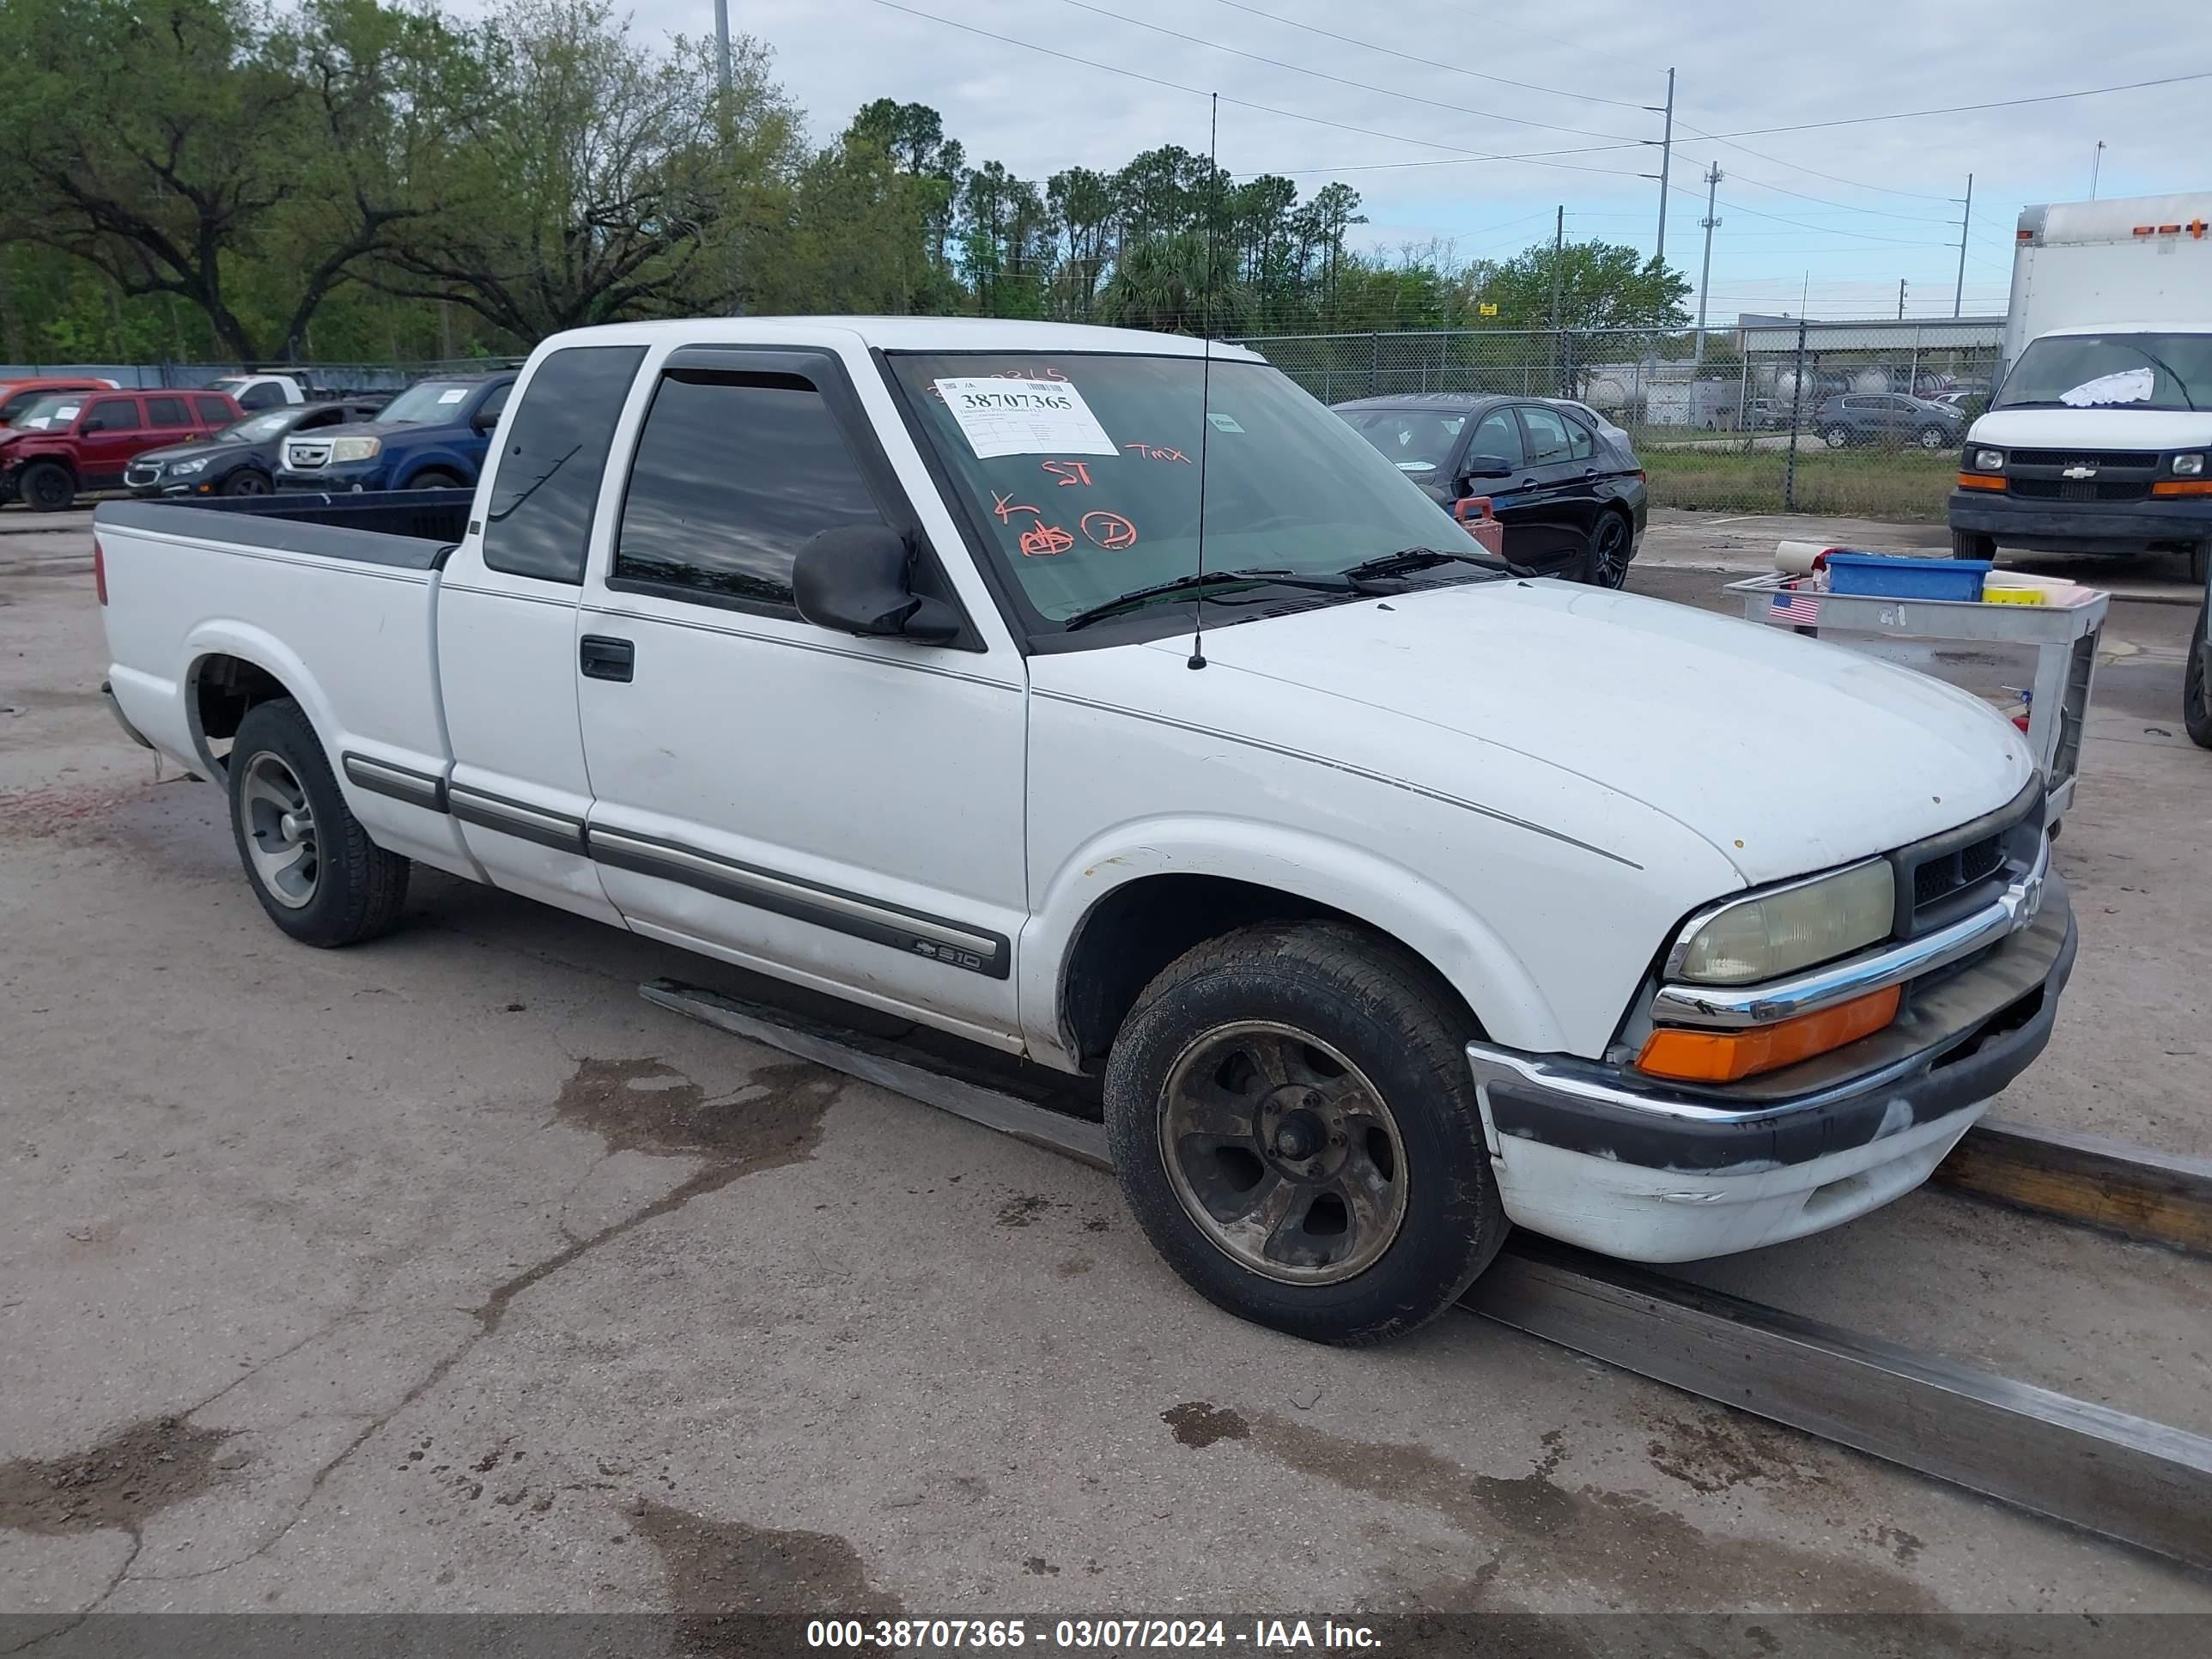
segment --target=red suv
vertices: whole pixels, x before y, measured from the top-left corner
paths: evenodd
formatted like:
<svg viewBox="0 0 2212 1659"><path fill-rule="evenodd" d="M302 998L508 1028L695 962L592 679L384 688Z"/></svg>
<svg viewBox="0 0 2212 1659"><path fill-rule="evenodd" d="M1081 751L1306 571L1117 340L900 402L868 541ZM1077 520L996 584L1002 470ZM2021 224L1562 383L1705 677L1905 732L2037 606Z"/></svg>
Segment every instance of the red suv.
<svg viewBox="0 0 2212 1659"><path fill-rule="evenodd" d="M82 376L0 380L0 426L9 424L35 403L53 393L67 392L88 392L118 389L116 381L103 378Z"/></svg>
<svg viewBox="0 0 2212 1659"><path fill-rule="evenodd" d="M119 487L130 460L143 452L202 438L241 418L240 410L228 395L209 392L97 392L54 393L32 404L0 432L0 502L17 498L36 511L60 511L72 505L79 492Z"/></svg>

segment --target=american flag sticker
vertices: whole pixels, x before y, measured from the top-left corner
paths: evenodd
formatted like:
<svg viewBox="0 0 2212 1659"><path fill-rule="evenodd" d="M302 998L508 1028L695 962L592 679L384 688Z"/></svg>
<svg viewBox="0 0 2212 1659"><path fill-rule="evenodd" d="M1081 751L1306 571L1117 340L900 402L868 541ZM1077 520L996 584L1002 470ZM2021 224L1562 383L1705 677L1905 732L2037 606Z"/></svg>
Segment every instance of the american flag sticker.
<svg viewBox="0 0 2212 1659"><path fill-rule="evenodd" d="M1820 595L1815 591L1791 587L1778 591L1771 602L1769 621L1773 623L1807 626L1816 624Z"/></svg>

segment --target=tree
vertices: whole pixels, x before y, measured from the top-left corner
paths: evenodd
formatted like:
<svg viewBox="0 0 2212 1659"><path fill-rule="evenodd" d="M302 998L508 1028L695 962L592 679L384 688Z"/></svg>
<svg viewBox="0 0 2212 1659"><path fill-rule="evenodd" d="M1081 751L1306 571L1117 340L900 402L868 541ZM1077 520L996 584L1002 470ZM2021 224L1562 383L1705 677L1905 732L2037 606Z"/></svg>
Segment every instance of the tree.
<svg viewBox="0 0 2212 1659"><path fill-rule="evenodd" d="M1632 247L1594 240L1567 244L1556 253L1549 243L1535 246L1499 265L1489 278L1483 297L1499 307L1498 327L1539 329L1553 327L1554 276L1558 277L1557 326L1577 337L1611 330L1669 331L1682 328L1689 319L1680 302L1690 289L1686 281L1673 270L1645 258Z"/></svg>
<svg viewBox="0 0 2212 1659"><path fill-rule="evenodd" d="M393 293L452 300L526 343L571 326L734 303L745 289L742 258L745 237L762 231L797 161L794 111L768 76L768 50L749 36L732 40L733 88L725 108L710 49L678 37L665 54L644 50L603 0L512 0L490 22L486 42L495 90L469 143L469 165L439 213L408 223L385 261L379 281Z"/></svg>
<svg viewBox="0 0 2212 1659"><path fill-rule="evenodd" d="M1066 252L1054 278L1059 315L1079 320L1090 319L1109 258L1115 226L1116 203L1113 179L1079 166L1053 175L1047 180L1047 203Z"/></svg>
<svg viewBox="0 0 2212 1659"><path fill-rule="evenodd" d="M143 8L129 0L11 0L0 9L0 144L11 158L15 184L13 233L64 251L98 269L123 296L173 295L201 310L222 344L245 360L259 356L260 330L234 306L228 282L233 265L256 244L293 191L301 90L269 50L264 15L247 0L162 0ZM328 288L302 285L293 316L304 319Z"/></svg>
<svg viewBox="0 0 2212 1659"><path fill-rule="evenodd" d="M1255 312L1251 290L1237 279L1232 255L1199 229L1156 236L1125 246L1097 306L1100 320L1121 326L1216 336L1248 331Z"/></svg>
<svg viewBox="0 0 2212 1659"><path fill-rule="evenodd" d="M963 146L945 136L941 115L930 106L879 99L862 106L847 130L847 140L873 143L886 153L897 171L922 185L917 198L922 207L932 254L940 271L949 270L951 238L966 169Z"/></svg>

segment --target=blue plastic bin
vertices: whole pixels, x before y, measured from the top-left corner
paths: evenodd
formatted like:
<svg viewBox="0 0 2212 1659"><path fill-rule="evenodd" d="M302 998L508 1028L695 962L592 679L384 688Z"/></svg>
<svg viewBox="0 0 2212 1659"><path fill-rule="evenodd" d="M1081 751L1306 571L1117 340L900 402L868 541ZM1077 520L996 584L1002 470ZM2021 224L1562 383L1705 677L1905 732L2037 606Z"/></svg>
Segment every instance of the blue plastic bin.
<svg viewBox="0 0 2212 1659"><path fill-rule="evenodd" d="M1888 598L1973 602L1980 601L1984 577L1993 566L1987 561L1926 558L1851 552L1831 551L1824 558L1832 592Z"/></svg>

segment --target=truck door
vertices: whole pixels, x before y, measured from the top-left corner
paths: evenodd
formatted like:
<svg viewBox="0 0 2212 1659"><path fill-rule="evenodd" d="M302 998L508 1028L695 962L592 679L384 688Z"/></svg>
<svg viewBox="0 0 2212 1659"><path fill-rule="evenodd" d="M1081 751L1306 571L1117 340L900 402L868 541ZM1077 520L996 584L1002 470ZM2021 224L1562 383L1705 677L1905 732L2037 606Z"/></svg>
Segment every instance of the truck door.
<svg viewBox="0 0 2212 1659"><path fill-rule="evenodd" d="M486 490L479 489L467 536L449 559L440 585L437 618L441 691L454 762L447 802L468 848L494 884L607 921L619 921L586 849L584 834L591 799L575 703L575 615L609 447L644 352L642 347L611 345L565 348L544 357L530 373Z"/></svg>
<svg viewBox="0 0 2212 1659"><path fill-rule="evenodd" d="M594 792L589 840L606 890L634 930L1011 1048L1018 1046L1011 951L1026 913L1024 811L1025 678L1010 642L933 645L833 633L801 619L792 598L793 556L818 531L878 521L927 543L842 359L826 349L678 349L659 366L606 550L592 560L574 649L585 750ZM883 421L898 420L878 385Z"/></svg>

